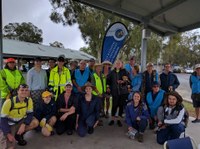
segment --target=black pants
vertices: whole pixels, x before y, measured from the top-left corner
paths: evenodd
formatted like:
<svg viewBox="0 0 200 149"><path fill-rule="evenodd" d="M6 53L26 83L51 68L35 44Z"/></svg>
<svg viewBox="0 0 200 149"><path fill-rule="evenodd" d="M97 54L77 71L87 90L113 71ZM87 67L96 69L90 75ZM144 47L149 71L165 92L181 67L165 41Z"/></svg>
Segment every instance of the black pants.
<svg viewBox="0 0 200 149"><path fill-rule="evenodd" d="M56 131L58 135L60 135L64 133L65 131L69 130L73 131L75 128L75 122L76 118L75 114L71 114L73 115L69 115L64 121L60 121L60 117L58 117L58 120L56 124Z"/></svg>
<svg viewBox="0 0 200 149"><path fill-rule="evenodd" d="M123 112L126 101L128 97L128 94L124 94L120 95L112 95L112 116L115 116L117 111L118 106L119 108L118 116L122 117Z"/></svg>

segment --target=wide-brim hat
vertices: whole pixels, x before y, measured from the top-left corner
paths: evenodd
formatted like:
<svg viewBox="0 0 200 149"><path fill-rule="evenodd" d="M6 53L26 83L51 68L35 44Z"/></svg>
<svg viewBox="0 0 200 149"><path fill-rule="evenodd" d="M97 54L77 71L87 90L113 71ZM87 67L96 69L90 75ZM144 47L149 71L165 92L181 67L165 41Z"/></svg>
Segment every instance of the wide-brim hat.
<svg viewBox="0 0 200 149"><path fill-rule="evenodd" d="M94 68L94 69L98 66L102 66L102 64L100 63L95 63Z"/></svg>
<svg viewBox="0 0 200 149"><path fill-rule="evenodd" d="M195 70L196 69L200 68L200 64L196 64L195 66Z"/></svg>
<svg viewBox="0 0 200 149"><path fill-rule="evenodd" d="M149 62L148 64L147 62L147 67L153 66L155 65L151 62Z"/></svg>
<svg viewBox="0 0 200 149"><path fill-rule="evenodd" d="M107 65L105 64L112 66L112 63L109 61L107 60L101 63L104 65Z"/></svg>
<svg viewBox="0 0 200 149"><path fill-rule="evenodd" d="M183 100L182 96L177 92L176 91L172 91L168 93L167 92L167 97L170 95L175 96L177 98L177 102L181 103Z"/></svg>
<svg viewBox="0 0 200 149"><path fill-rule="evenodd" d="M82 87L82 90L85 90L86 87L91 87L94 91L95 87L94 85L91 84L93 83L88 82Z"/></svg>

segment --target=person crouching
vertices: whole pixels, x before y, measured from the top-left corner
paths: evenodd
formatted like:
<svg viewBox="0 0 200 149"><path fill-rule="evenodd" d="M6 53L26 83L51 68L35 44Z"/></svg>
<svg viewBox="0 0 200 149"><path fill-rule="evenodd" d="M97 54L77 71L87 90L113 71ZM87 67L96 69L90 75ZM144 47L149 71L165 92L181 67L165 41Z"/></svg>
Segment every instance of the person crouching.
<svg viewBox="0 0 200 149"><path fill-rule="evenodd" d="M40 122L39 124L39 128L37 129L41 130L41 133L45 136L47 137L52 135L54 134L53 127L55 125L56 121L56 104L54 100L53 98L52 100L52 94L48 91L44 91L42 94L42 100L38 106L36 106L35 112L35 116L38 120Z"/></svg>

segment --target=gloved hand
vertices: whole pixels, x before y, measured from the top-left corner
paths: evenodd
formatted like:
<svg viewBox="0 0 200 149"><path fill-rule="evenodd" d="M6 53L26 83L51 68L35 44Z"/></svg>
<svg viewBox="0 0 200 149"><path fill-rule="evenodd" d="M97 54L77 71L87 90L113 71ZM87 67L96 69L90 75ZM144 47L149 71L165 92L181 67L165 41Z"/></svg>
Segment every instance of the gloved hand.
<svg viewBox="0 0 200 149"><path fill-rule="evenodd" d="M49 132L53 131L53 128L48 124L45 125L47 129Z"/></svg>
<svg viewBox="0 0 200 149"><path fill-rule="evenodd" d="M44 127L46 124L46 118L43 118L40 122L40 127Z"/></svg>

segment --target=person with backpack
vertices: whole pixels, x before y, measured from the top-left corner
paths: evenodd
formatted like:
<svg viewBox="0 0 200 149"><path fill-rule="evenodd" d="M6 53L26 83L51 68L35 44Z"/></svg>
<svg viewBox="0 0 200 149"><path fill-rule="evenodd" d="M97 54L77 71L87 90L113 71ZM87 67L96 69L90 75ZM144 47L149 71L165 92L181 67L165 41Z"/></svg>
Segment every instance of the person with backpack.
<svg viewBox="0 0 200 149"><path fill-rule="evenodd" d="M29 91L28 89L28 85L24 84L21 84L17 89L17 95L12 98L8 99L5 101L1 110L0 129L0 145L4 148L15 148L16 140L18 143L18 145L23 146L27 144L27 143L24 139L24 135L26 132L31 130L37 127L39 123L38 120L33 117L33 103L31 98L28 98Z"/></svg>
<svg viewBox="0 0 200 149"><path fill-rule="evenodd" d="M179 138L180 135L185 131L186 123L186 119L184 116L186 112L186 111L182 103L183 100L179 93L175 91L172 91L167 94L167 97L163 106L159 107L157 114L158 120L158 126L159 128L157 132L157 142L160 144L164 144L164 142L170 140Z"/></svg>
<svg viewBox="0 0 200 149"><path fill-rule="evenodd" d="M141 92L135 91L132 97L132 101L127 104L126 111L126 122L128 126L128 133L127 133L130 138L134 138L138 140L139 142L143 142L143 135L148 124L148 120L150 116L149 115L148 110L146 104L142 102Z"/></svg>
<svg viewBox="0 0 200 149"><path fill-rule="evenodd" d="M16 96L17 92L17 87L21 84L25 83L25 80L21 72L21 71L16 68L16 63L14 58L10 58L6 59L6 64L4 68L5 69L0 70L0 89L1 101L2 105L5 101L5 100L10 98L11 97Z"/></svg>

